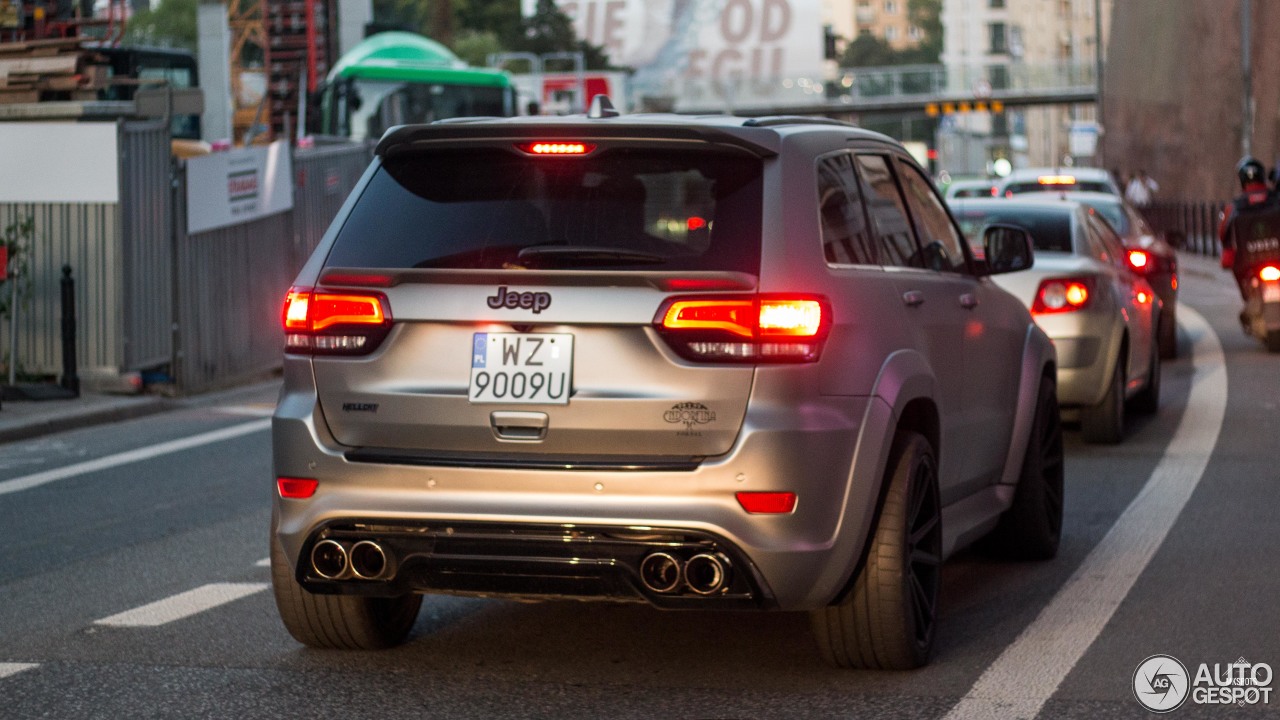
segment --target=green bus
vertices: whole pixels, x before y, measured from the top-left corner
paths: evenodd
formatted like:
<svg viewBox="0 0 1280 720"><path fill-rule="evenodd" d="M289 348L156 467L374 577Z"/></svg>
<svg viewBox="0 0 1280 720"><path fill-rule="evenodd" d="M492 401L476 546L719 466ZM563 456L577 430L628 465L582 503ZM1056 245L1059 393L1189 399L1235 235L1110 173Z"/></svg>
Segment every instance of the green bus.
<svg viewBox="0 0 1280 720"><path fill-rule="evenodd" d="M510 77L500 70L469 67L443 45L422 36L405 32L383 32L368 37L343 56L331 70L321 91L319 134L361 140L378 140L387 128L402 124L421 123L450 118L481 116L510 116L516 114L516 91Z"/></svg>

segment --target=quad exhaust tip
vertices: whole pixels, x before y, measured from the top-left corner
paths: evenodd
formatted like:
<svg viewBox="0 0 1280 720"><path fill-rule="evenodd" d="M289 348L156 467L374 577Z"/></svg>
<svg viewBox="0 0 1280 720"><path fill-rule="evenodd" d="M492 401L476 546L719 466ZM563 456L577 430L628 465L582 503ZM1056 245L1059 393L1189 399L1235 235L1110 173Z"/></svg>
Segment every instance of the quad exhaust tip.
<svg viewBox="0 0 1280 720"><path fill-rule="evenodd" d="M314 570L320 577L330 580L337 580L346 575L350 564L348 553L342 545L330 539L326 539L316 543L311 552L311 563Z"/></svg>
<svg viewBox="0 0 1280 720"><path fill-rule="evenodd" d="M332 539L325 539L316 543L311 552L311 566L316 575L327 580L341 580L353 578L364 580L372 580L384 578L388 573L391 564L387 553L378 542L370 540L361 540L348 547Z"/></svg>
<svg viewBox="0 0 1280 720"><path fill-rule="evenodd" d="M685 561L665 552L653 552L646 556L640 564L640 577L645 587L652 592L660 594L674 594L683 588L697 595L709 596L723 591L729 584L731 565L729 560L721 553L700 553Z"/></svg>

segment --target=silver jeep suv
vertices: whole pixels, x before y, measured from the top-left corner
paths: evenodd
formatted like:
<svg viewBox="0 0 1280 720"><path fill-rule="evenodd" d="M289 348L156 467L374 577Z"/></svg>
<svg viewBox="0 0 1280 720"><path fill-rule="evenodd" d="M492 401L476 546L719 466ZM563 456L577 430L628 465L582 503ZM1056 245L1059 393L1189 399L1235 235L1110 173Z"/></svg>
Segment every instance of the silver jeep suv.
<svg viewBox="0 0 1280 720"><path fill-rule="evenodd" d="M284 383L273 424L275 492L270 556L278 609L291 635L309 646L360 649L394 646L410 633L424 594L646 602L660 608L809 611L821 654L841 667L910 668L926 663L934 641L940 565L954 550L979 539L1008 555L1044 559L1056 554L1061 527L1063 468L1053 349L1024 306L986 277L1031 265L1029 237L1017 227L989 227L982 260L974 258L929 179L897 142L847 124L802 118L685 117L594 112L586 116L470 120L394 128L286 297Z"/></svg>

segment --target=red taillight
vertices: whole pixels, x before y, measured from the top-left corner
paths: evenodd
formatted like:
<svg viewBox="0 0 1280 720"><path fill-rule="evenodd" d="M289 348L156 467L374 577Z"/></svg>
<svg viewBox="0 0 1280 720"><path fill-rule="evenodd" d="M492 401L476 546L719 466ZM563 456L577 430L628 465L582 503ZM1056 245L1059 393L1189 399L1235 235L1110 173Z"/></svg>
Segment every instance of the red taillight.
<svg viewBox="0 0 1280 720"><path fill-rule="evenodd" d="M277 485L279 494L282 498L291 499L307 499L314 495L318 487L318 479L277 477Z"/></svg>
<svg viewBox="0 0 1280 720"><path fill-rule="evenodd" d="M831 324L831 308L825 298L809 296L764 295L747 297L741 296L678 298L667 301L654 320L659 330L682 356L692 360L718 362L811 362L817 360Z"/></svg>
<svg viewBox="0 0 1280 720"><path fill-rule="evenodd" d="M539 141L537 142L526 143L516 146L522 151L531 155L550 156L580 156L590 154L597 145L574 141Z"/></svg>
<svg viewBox="0 0 1280 720"><path fill-rule="evenodd" d="M1259 272L1259 279L1265 282L1269 282L1280 281L1280 267L1269 265L1261 268Z"/></svg>
<svg viewBox="0 0 1280 720"><path fill-rule="evenodd" d="M734 495L742 508L747 512L753 514L787 514L794 511L797 500L796 494L791 492L739 492Z"/></svg>
<svg viewBox="0 0 1280 720"><path fill-rule="evenodd" d="M377 347L391 327L391 317L384 294L365 292L338 292L294 287L287 293L282 313L287 352L327 354L365 354Z"/></svg>
<svg viewBox="0 0 1280 720"><path fill-rule="evenodd" d="M1087 278L1061 278L1043 280L1038 289L1031 310L1032 314L1047 314L1076 311L1086 308L1090 302L1092 282Z"/></svg>
<svg viewBox="0 0 1280 720"><path fill-rule="evenodd" d="M1152 268L1152 259L1149 253L1143 250L1138 249L1128 250L1127 257L1129 266L1134 270L1141 273L1149 272Z"/></svg>

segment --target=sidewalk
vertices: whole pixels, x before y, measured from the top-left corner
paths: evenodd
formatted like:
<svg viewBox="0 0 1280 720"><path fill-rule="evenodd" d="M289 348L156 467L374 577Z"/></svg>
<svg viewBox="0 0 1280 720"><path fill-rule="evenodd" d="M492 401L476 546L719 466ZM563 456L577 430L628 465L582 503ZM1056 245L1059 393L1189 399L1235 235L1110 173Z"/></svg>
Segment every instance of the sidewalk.
<svg viewBox="0 0 1280 720"><path fill-rule="evenodd" d="M248 399L260 400L267 397L274 401L280 382L278 378L257 381L242 386L191 397L172 397L145 393L134 395L82 392L78 398L49 400L5 400L0 406L0 444L11 442L94 425L117 422L179 408L212 404L231 404Z"/></svg>

